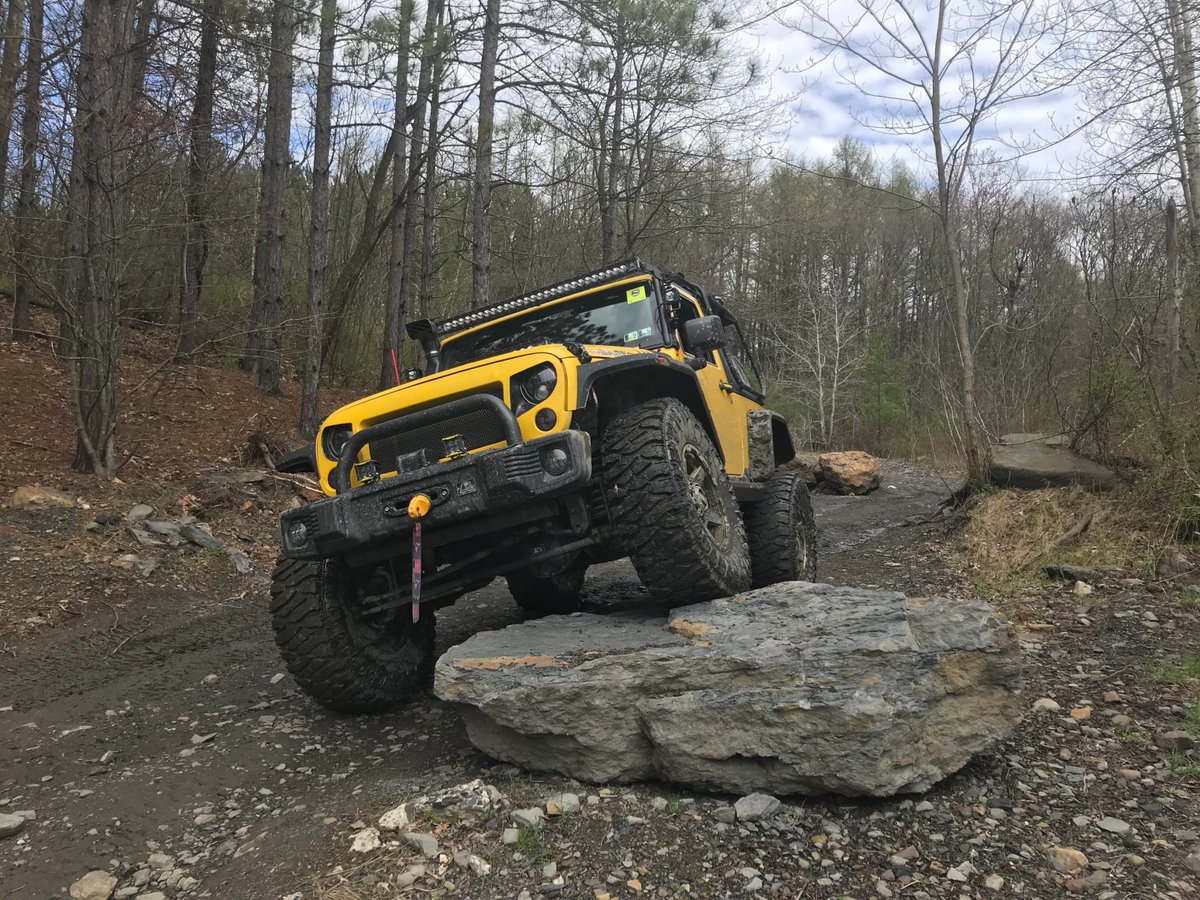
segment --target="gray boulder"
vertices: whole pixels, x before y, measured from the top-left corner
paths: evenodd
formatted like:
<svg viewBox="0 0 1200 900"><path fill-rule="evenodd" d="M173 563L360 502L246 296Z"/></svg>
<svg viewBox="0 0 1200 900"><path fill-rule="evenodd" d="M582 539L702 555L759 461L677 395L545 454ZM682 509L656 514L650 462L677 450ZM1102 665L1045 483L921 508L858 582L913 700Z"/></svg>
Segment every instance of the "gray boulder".
<svg viewBox="0 0 1200 900"><path fill-rule="evenodd" d="M1093 490L1109 490L1116 485L1116 475L1111 469L1071 452L1062 437L1036 434L1010 434L1002 437L1000 442L991 446L990 480L999 486L1033 489L1077 485Z"/></svg>
<svg viewBox="0 0 1200 900"><path fill-rule="evenodd" d="M665 619L579 614L546 618L478 634L447 652L436 664L435 693L461 710L472 743L490 756L535 770L552 771L591 782L661 779L692 787L734 793L887 795L925 790L1006 735L1019 718L1019 650L1013 632L984 602L908 598L901 594L794 582L675 610Z"/></svg>

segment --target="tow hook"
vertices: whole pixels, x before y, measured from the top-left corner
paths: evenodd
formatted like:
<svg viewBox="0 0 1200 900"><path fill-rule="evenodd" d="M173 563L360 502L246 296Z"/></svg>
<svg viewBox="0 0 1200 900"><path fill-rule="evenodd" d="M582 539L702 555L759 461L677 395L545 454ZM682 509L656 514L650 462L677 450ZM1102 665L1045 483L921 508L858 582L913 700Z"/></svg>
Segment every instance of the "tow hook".
<svg viewBox="0 0 1200 900"><path fill-rule="evenodd" d="M412 623L418 623L420 616L420 599L422 568L422 553L421 520L430 510L432 503L430 498L424 494L415 494L408 503L407 514L413 522L412 537L411 603Z"/></svg>

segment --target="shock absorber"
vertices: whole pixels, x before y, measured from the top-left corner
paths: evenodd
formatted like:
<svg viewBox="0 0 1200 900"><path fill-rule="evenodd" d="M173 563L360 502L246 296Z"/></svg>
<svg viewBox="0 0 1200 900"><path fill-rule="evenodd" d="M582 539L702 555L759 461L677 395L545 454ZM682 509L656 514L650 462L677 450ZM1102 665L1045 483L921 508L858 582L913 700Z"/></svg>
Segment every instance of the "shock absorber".
<svg viewBox="0 0 1200 900"><path fill-rule="evenodd" d="M420 600L422 569L422 519L429 511L431 507L431 500L426 494L416 494L410 500L407 511L409 518L413 521L412 538L411 602L412 623L418 623L420 616Z"/></svg>

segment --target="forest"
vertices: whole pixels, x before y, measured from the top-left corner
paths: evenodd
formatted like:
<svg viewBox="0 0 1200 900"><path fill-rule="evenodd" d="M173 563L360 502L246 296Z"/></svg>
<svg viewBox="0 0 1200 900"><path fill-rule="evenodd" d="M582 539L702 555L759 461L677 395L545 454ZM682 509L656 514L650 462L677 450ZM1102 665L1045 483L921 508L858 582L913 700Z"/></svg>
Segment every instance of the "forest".
<svg viewBox="0 0 1200 900"><path fill-rule="evenodd" d="M428 0L7 0L0 63L0 291L12 295L12 340L53 340L70 382L79 470L112 476L122 459L116 374L127 337L148 331L173 348L161 370L191 365L242 366L268 395L290 381L302 385L298 433L315 432L324 384L368 390L389 384L405 321L463 311L632 255L686 275L728 298L746 325L770 386L770 402L789 416L799 445L958 460L980 482L990 438L1012 430L1066 432L1076 447L1106 459L1185 461L1197 423L1195 262L1200 245L1200 118L1195 81L1195 0L886 0ZM824 98L863 126L820 153L802 140Z"/></svg>

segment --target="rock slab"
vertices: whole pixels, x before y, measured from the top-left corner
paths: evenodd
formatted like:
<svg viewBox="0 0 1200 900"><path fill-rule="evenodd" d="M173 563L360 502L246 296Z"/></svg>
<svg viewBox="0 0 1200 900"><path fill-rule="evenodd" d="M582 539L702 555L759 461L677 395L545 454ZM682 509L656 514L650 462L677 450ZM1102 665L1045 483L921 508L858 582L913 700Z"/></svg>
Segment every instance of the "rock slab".
<svg viewBox="0 0 1200 900"><path fill-rule="evenodd" d="M1093 490L1105 491L1114 488L1117 476L1111 469L1075 454L1060 443L1044 435L1022 434L1005 436L1000 443L991 446L990 481L1000 486L1033 489L1078 485Z"/></svg>
<svg viewBox="0 0 1200 900"><path fill-rule="evenodd" d="M1019 649L1012 629L983 602L907 598L903 594L793 582L671 611L667 619L582 614L550 617L476 635L442 655L436 667L435 693L461 710L472 742L488 755L534 770L551 771L591 782L661 779L701 789L739 793L875 796L924 791L1008 734L1021 713Z"/></svg>

